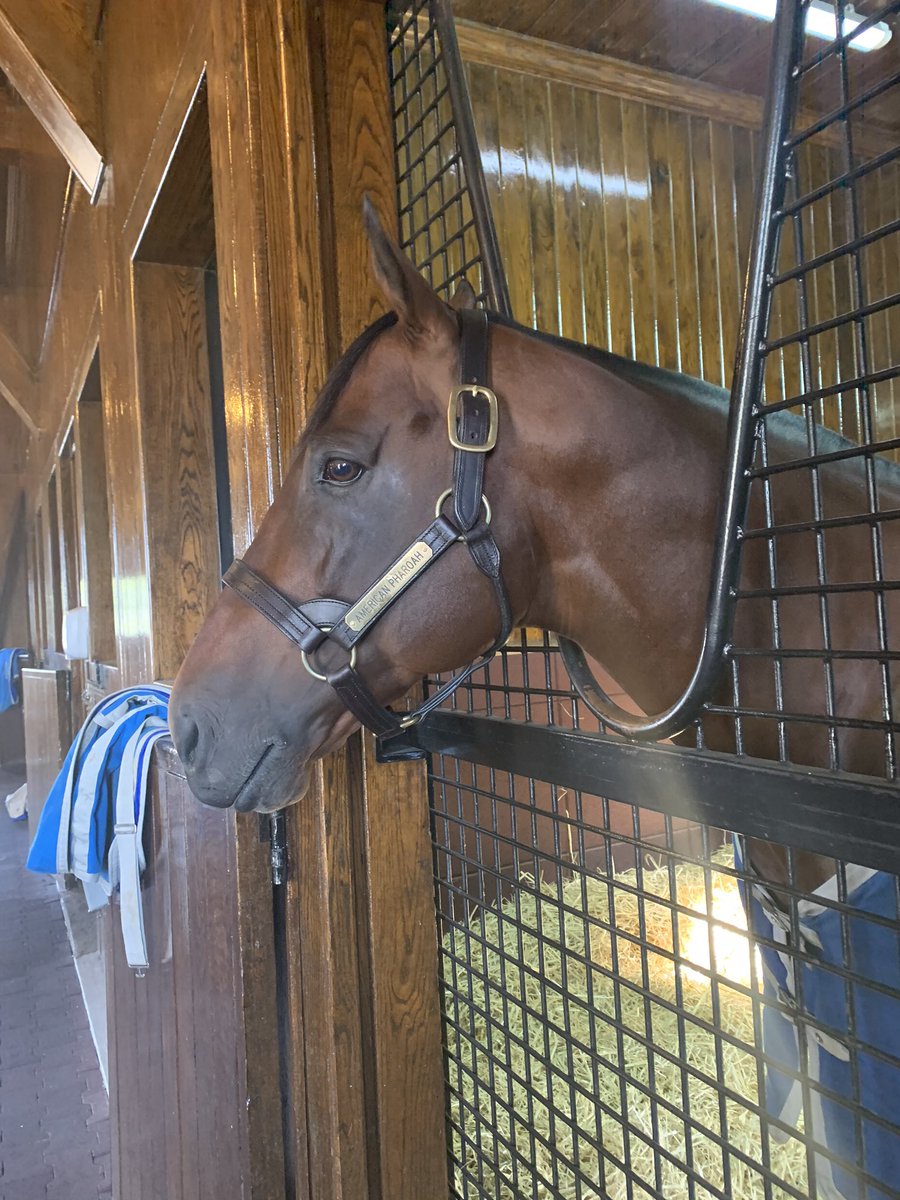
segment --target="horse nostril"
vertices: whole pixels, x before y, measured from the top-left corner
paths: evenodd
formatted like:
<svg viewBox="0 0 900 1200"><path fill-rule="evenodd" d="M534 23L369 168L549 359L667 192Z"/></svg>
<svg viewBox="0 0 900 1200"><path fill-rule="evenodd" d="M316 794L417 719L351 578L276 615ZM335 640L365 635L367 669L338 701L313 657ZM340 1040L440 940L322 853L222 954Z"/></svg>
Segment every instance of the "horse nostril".
<svg viewBox="0 0 900 1200"><path fill-rule="evenodd" d="M191 765L195 757L200 738L199 724L184 712L176 716L172 724L173 739L180 758L183 764Z"/></svg>

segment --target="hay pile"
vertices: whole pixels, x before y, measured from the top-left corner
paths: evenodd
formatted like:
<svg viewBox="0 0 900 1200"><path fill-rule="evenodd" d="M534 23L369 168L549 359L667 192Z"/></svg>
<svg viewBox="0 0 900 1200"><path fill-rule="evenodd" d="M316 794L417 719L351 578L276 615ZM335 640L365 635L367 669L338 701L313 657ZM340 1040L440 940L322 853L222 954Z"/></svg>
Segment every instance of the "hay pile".
<svg viewBox="0 0 900 1200"><path fill-rule="evenodd" d="M730 984L749 986L751 945L735 880L715 870L709 903L702 868L679 865L672 890L668 867L642 871L645 900L639 905L635 870L616 875L615 882L579 874L562 887L562 906L556 887L527 877L500 910L482 910L444 938L450 1064L451 1100L453 1154L479 1184L479 1193L510 1200L533 1196L542 1200L593 1200L587 1181L596 1188L596 1198L645 1200L642 1178L654 1192L676 1200L690 1195L686 1167L689 1138L696 1176L740 1200L763 1200L766 1187L753 1164L762 1161L760 1119L737 1099L722 1099L713 1084L720 1079L735 1096L756 1104L758 1093L751 996ZM771 1171L803 1193L806 1187L805 1154L801 1143L769 1144ZM711 1081L681 1074L679 1017L657 1001L674 1003L701 1022L713 1025L713 986L718 989L723 1039L690 1018L683 1019L685 1061ZM688 912L678 913L679 965L673 962L673 901ZM639 940L648 942L646 980ZM718 853L718 862L733 865L730 849ZM730 928L714 928L706 918L708 912ZM695 1179L697 1200L711 1194ZM672 1157L654 1156L654 1142ZM620 1069L645 1087L622 1080ZM718 985L709 981L711 956ZM472 962L470 978L458 964ZM693 1125L684 1120L686 1099ZM593 968L578 961L589 953ZM450 992L455 969L458 991ZM458 1179L458 1195L469 1194ZM571 1080L580 1085L572 1100ZM728 1043L728 1034L747 1048ZM585 922L584 911L599 924Z"/></svg>

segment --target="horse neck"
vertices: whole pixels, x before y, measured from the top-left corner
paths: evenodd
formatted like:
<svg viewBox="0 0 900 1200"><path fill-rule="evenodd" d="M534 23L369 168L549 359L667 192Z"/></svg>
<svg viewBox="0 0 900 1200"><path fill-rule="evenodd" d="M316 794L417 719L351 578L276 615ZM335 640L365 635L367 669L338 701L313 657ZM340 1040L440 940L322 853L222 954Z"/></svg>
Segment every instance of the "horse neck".
<svg viewBox="0 0 900 1200"><path fill-rule="evenodd" d="M530 518L535 555L525 622L573 638L643 707L655 711L674 700L689 676L699 650L720 481L726 415L701 402L671 396L617 376L592 361L507 329L495 330L495 375L501 394L507 397L516 441L502 495L515 494Z"/></svg>

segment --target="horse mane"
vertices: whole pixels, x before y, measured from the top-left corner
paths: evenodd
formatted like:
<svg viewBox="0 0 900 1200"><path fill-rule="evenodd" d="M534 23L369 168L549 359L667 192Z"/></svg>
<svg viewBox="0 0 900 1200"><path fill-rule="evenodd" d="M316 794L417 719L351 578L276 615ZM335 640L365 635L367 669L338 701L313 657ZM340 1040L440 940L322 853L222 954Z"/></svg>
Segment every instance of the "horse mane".
<svg viewBox="0 0 900 1200"><path fill-rule="evenodd" d="M515 330L530 338L575 354L614 375L643 388L648 387L691 402L709 405L727 415L731 392L722 387L673 370L639 362L593 346L532 328L494 311L488 311L490 323ZM384 330L397 323L397 314L389 310L362 331L331 370L316 400L296 449L299 454L309 438L317 432L331 415L354 370L370 346ZM805 420L796 414L783 409L769 418L771 425L802 458L807 452ZM831 452L852 447L856 444L830 428L818 425L816 438L819 452ZM900 486L900 466L879 455L875 459L878 471Z"/></svg>
<svg viewBox="0 0 900 1200"><path fill-rule="evenodd" d="M491 323L515 330L533 339L570 352L635 385L659 390L670 396L714 407L727 416L730 400L730 390L683 373L629 359L611 352L560 336L533 329L494 311L488 314ZM809 454L804 417L785 409L772 414L767 419L770 428L783 438L785 446L793 451L798 459ZM817 423L816 436L817 450L822 454L858 447L856 443L830 428ZM900 487L900 465L881 455L875 455L876 470L885 481ZM862 469L862 458L856 465Z"/></svg>
<svg viewBox="0 0 900 1200"><path fill-rule="evenodd" d="M307 440L321 428L333 411L355 368L370 346L383 331L397 323L398 318L396 312L388 311L363 330L332 368L316 399L295 452L300 452Z"/></svg>
<svg viewBox="0 0 900 1200"><path fill-rule="evenodd" d="M516 330L536 340L569 351L616 375L640 386L645 385L663 390L668 393L719 405L729 403L729 391L717 385L676 371L639 362L591 345L522 325L513 319L491 311L488 317L492 323Z"/></svg>

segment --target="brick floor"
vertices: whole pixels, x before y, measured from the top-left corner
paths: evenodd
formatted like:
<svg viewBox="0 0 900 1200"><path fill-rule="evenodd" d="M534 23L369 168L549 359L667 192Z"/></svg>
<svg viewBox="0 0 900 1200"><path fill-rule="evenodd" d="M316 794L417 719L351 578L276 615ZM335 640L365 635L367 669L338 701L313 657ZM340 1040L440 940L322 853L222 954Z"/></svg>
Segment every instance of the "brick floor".
<svg viewBox="0 0 900 1200"><path fill-rule="evenodd" d="M12 822L0 806L0 1200L112 1200L109 1163L110 1143L108 1103L81 995L54 879L34 875L23 868L28 844L27 824ZM0 770L0 798L12 789L16 781Z"/></svg>

